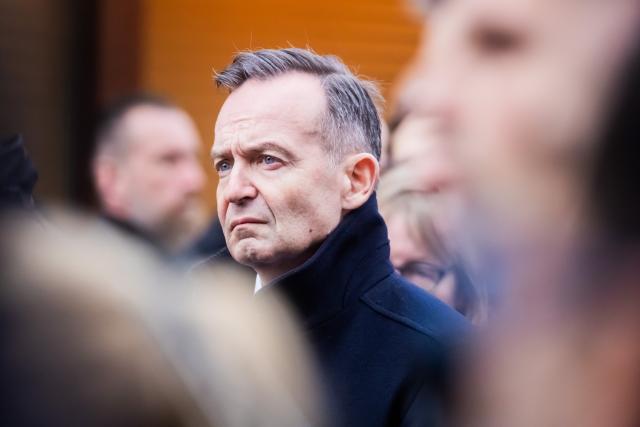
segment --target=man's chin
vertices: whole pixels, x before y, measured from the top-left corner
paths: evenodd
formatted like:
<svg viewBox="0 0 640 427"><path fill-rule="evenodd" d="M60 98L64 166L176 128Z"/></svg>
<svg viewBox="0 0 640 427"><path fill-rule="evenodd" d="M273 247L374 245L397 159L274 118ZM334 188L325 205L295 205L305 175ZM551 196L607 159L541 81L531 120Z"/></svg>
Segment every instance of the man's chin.
<svg viewBox="0 0 640 427"><path fill-rule="evenodd" d="M271 252L261 248L259 242L254 238L246 238L230 246L230 252L233 258L239 263L254 268L263 265L269 264L273 257L272 257Z"/></svg>

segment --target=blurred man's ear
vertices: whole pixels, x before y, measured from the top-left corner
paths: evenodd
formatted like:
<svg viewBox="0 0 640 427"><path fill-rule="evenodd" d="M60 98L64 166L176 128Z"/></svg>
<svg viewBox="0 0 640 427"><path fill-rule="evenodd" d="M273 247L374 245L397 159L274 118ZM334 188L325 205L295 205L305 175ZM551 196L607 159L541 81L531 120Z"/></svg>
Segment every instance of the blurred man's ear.
<svg viewBox="0 0 640 427"><path fill-rule="evenodd" d="M347 211L355 209L363 205L369 198L373 192L379 176L379 166L378 162L374 156L368 153L359 153L347 157L343 165L344 175L344 182L342 194L342 209Z"/></svg>
<svg viewBox="0 0 640 427"><path fill-rule="evenodd" d="M118 176L118 169L115 161L111 156L104 155L98 157L93 164L93 176L98 198L104 210L111 215L119 216L122 206L120 186Z"/></svg>

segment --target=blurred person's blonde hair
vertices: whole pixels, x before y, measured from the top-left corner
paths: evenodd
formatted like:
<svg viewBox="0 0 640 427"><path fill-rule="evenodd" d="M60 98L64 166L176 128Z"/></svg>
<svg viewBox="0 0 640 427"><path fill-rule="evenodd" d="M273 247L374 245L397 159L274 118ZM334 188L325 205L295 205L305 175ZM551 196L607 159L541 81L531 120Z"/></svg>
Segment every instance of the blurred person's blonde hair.
<svg viewBox="0 0 640 427"><path fill-rule="evenodd" d="M469 277L468 272L462 266L453 241L447 230L442 217L444 213L442 205L445 201L437 189L425 190L421 182L423 174L416 169L417 164L412 163L394 166L382 176L377 190L380 212L387 222L392 218L400 218L406 226L410 236L419 246L427 248L441 265L447 268L452 268L456 282L456 308L474 323L478 324L484 322L487 316L487 299L486 290Z"/></svg>
<svg viewBox="0 0 640 427"><path fill-rule="evenodd" d="M446 265L452 257L452 253L440 232L436 228L435 212L437 203L441 202L438 193L420 190L416 174L411 167L398 166L391 169L382 176L377 190L377 194L381 212L384 217L390 217L401 214L411 233L422 245L429 246L438 260Z"/></svg>
<svg viewBox="0 0 640 427"><path fill-rule="evenodd" d="M186 280L157 262L157 258L140 244L108 231L106 226L92 219L64 216L54 220L54 227L46 229L12 225L2 249L3 285L0 291L0 315L4 340L0 365L5 398L3 420L12 425L119 426L285 426L320 425L320 405L313 371L306 351L283 306L275 301L258 305L245 298L240 276L228 269Z"/></svg>

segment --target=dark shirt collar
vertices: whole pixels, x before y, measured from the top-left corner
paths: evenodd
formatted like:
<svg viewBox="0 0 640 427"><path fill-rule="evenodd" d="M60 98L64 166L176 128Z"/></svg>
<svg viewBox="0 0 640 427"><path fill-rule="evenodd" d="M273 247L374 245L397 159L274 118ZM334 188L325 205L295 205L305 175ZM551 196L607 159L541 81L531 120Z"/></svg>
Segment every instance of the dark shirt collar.
<svg viewBox="0 0 640 427"><path fill-rule="evenodd" d="M345 307L356 300L369 288L394 272L389 259L389 243L385 223L378 212L375 192L363 206L347 214L316 251L305 263L277 278L259 292L257 296L280 294L294 307L306 327L311 327L337 314Z"/></svg>

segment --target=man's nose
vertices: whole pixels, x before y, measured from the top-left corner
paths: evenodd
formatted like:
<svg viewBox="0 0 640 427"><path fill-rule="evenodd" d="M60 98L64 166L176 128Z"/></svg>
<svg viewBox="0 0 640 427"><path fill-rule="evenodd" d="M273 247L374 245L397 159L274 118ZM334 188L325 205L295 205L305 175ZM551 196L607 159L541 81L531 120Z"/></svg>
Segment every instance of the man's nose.
<svg viewBox="0 0 640 427"><path fill-rule="evenodd" d="M221 183L223 186L223 196L226 202L236 204L241 204L249 200L256 198L258 193L256 188L253 184L250 175L246 169L239 164L233 165L233 167L225 183Z"/></svg>
<svg viewBox="0 0 640 427"><path fill-rule="evenodd" d="M414 80L412 89L421 95L411 107L412 113L418 116L428 117L436 124L438 133L445 133L453 124L457 113L456 109L455 94L455 82L450 74L441 69L435 68L420 70L420 75Z"/></svg>

